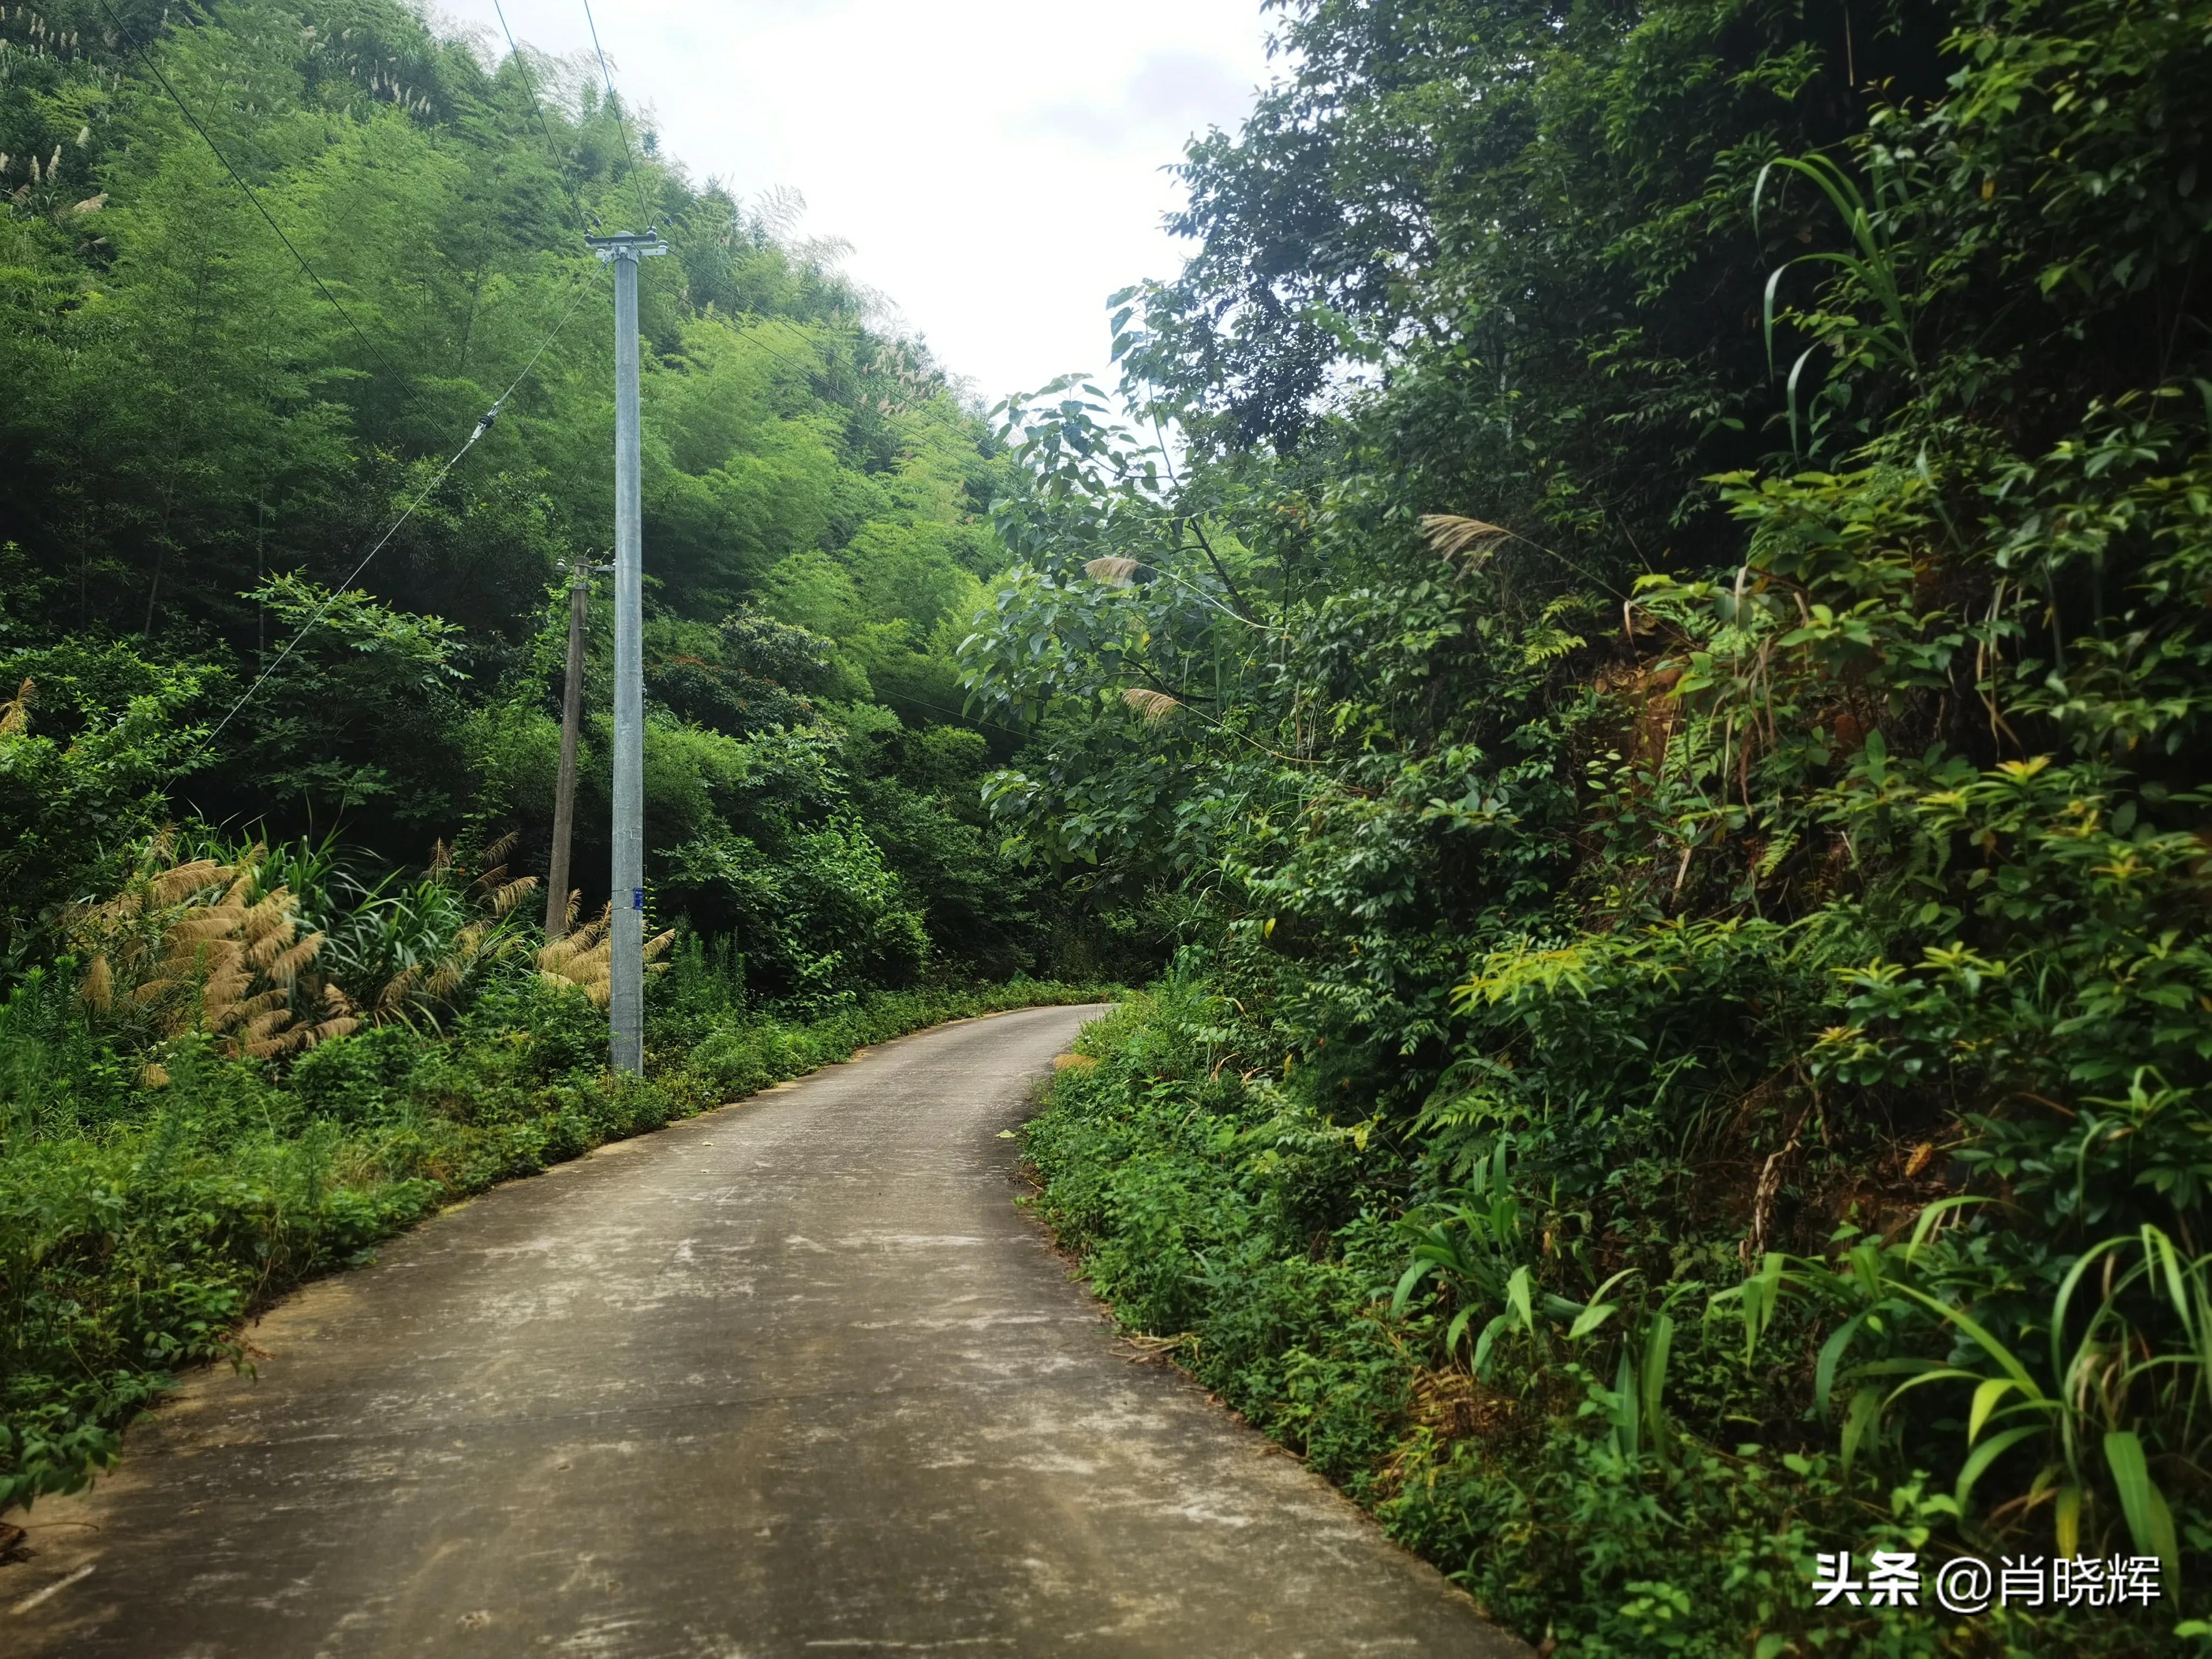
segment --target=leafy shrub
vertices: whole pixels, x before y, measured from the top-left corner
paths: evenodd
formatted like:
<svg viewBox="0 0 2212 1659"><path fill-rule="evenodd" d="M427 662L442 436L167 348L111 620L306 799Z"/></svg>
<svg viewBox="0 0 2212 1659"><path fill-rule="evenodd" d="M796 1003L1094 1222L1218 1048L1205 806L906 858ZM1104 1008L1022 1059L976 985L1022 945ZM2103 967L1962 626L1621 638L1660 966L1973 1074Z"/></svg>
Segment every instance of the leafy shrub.
<svg viewBox="0 0 2212 1659"><path fill-rule="evenodd" d="M1261 1076L1224 1078L1208 1052L1223 1034L1221 1004L1187 979L1088 1027L1024 1141L1042 1182L1036 1206L1126 1324L1153 1336L1202 1382L1373 1508L1395 1536L1436 1560L1508 1624L1574 1652L1622 1659L1650 1654L2045 1652L2132 1655L2157 1610L1998 1611L1965 1630L1935 1610L1812 1609L1806 1589L1820 1551L1909 1549L1930 1564L1962 1542L1995 1559L1998 1538L1974 1528L1947 1472L1868 1480L1871 1445L1847 1437L1840 1459L1820 1431L1772 1400L1773 1352L1793 1383L1825 1330L1783 1297L1759 1304L1761 1346L1747 1350L1729 1259L1676 1252L1668 1296L1645 1299L1621 1276L1566 1302L1540 1286L1560 1282L1556 1243L1572 1212L1536 1202L1517 1214L1525 1171L1455 1190L1452 1200L1403 1206L1420 1164L1407 1146L1304 1121ZM1892 1352L1920 1352L1911 1296L1981 1255L1962 1237L1952 1248L1872 1269L1853 1263L1833 1275L1833 1290L1876 1315ZM1337 1225L1315 1233L1304 1203L1285 1201L1339 1155L1356 1164L1358 1180L1338 1190ZM1408 1297L1407 1246L1447 1293ZM1503 1309L1485 1342L1457 1314ZM1496 1251L1495 1284L1473 1263L1482 1250ZM2124 1533L2081 1550L2128 1553ZM1826 1271L1803 1262L1774 1268L1792 1278ZM2024 1388L2021 1410L2050 1398ZM2117 1281L2122 1304L2140 1271Z"/></svg>

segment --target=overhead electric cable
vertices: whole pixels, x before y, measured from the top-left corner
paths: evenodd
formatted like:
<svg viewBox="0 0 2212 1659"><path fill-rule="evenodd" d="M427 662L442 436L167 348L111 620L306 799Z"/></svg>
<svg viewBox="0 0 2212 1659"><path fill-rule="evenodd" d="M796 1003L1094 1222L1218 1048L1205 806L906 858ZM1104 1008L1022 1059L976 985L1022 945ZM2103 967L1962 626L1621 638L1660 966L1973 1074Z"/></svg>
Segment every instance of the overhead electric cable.
<svg viewBox="0 0 2212 1659"><path fill-rule="evenodd" d="M324 600L278 654L230 708L203 741L201 747L208 748L273 675L343 592L349 591L369 562L383 550L453 467L493 426L507 400L530 374L580 306L589 284L580 283L568 308L520 371L479 421L465 441L443 465L357 563L342 583L331 589Z"/></svg>
<svg viewBox="0 0 2212 1659"><path fill-rule="evenodd" d="M396 375L398 372L386 356L370 340L272 216L253 188L244 179L165 75L142 43L131 41L132 48L191 125L331 306L341 316L384 370ZM100 3L115 26L118 39L129 40L128 31L107 0L100 0Z"/></svg>
<svg viewBox="0 0 2212 1659"><path fill-rule="evenodd" d="M589 0L582 0L610 106L615 115L623 138L625 158L630 161L641 216L649 216L649 206L643 195L642 162L635 155L619 98L612 83L611 74L599 37ZM821 365L810 366L757 339L751 343L776 357L810 374L820 372ZM512 50L514 43L510 33L509 43Z"/></svg>
<svg viewBox="0 0 2212 1659"><path fill-rule="evenodd" d="M511 59L515 63L521 76L532 108L546 143L549 155L577 214L579 224L586 222L587 216L562 163L545 118L525 58L519 49L498 0L494 0L495 9L509 45Z"/></svg>
<svg viewBox="0 0 2212 1659"><path fill-rule="evenodd" d="M495 0L495 10L509 46L511 59L515 62L524 82L526 94L550 149L552 141L526 64L513 35L498 0Z"/></svg>
<svg viewBox="0 0 2212 1659"><path fill-rule="evenodd" d="M613 109L623 142L625 156L631 161L633 182L636 185L641 216L650 218L650 208L643 195L641 162L635 155L625 117L612 83L611 71L597 33L589 0L582 0L610 104Z"/></svg>
<svg viewBox="0 0 2212 1659"><path fill-rule="evenodd" d="M745 340L772 356L811 374L821 371L823 365L810 365L781 351L757 337L744 326L733 326L733 331L739 339ZM798 325L788 319L771 319L768 320L781 322L787 327L798 328ZM756 324L750 326L757 330L759 325Z"/></svg>

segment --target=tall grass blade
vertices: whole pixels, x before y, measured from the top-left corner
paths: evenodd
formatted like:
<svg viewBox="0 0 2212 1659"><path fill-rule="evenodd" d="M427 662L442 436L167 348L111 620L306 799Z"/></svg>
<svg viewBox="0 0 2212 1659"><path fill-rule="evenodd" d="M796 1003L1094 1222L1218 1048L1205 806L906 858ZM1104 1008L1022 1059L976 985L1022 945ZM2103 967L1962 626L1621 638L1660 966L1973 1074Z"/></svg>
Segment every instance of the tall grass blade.
<svg viewBox="0 0 2212 1659"><path fill-rule="evenodd" d="M2104 1436L2104 1449L2136 1549L2157 1556L2169 1578L2179 1577L2179 1553L2172 1516L2162 1492L2150 1477L2142 1442L2132 1431L2112 1431Z"/></svg>

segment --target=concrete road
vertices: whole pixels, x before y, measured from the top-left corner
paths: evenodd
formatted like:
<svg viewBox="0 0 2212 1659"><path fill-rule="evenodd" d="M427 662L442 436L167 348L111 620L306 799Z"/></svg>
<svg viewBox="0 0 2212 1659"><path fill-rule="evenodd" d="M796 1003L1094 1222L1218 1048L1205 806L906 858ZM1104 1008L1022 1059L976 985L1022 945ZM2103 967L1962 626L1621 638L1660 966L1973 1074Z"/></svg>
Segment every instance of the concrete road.
<svg viewBox="0 0 2212 1659"><path fill-rule="evenodd" d="M1030 1084L1091 1011L1051 1008L938 1028L741 1103L491 1193L387 1246L376 1266L310 1285L252 1328L259 1376L202 1374L131 1434L121 1469L87 1498L42 1502L25 1516L33 1557L0 1569L0 1653L73 1658L558 1654L738 1659L962 1650L1036 1655L1524 1655L1429 1568L1392 1546L1349 1504L1164 1366L1139 1363L1016 1204L1013 1141Z"/></svg>

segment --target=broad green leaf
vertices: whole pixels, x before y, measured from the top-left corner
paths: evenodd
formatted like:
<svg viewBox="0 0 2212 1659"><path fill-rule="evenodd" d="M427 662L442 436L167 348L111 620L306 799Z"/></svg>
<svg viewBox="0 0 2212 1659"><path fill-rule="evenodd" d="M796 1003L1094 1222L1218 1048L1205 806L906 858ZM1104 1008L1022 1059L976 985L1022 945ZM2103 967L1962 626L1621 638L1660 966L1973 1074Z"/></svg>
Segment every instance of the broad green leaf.
<svg viewBox="0 0 2212 1659"><path fill-rule="evenodd" d="M1815 1374L1815 1408L1824 1419L1828 1413L1832 1386L1837 1367L1852 1340L1863 1325L1868 1316L1863 1313L1853 1316L1832 1333L1824 1343L1817 1358Z"/></svg>
<svg viewBox="0 0 2212 1659"><path fill-rule="evenodd" d="M1595 1304L1586 1307L1576 1319L1568 1334L1568 1340L1577 1341L1599 1328L1615 1310L1615 1304Z"/></svg>
<svg viewBox="0 0 2212 1659"><path fill-rule="evenodd" d="M1856 1390L1846 1410L1841 1440L1841 1468L1844 1475L1848 1478L1860 1446L1868 1432L1879 1419L1882 1404L1881 1391L1871 1386Z"/></svg>
<svg viewBox="0 0 2212 1659"><path fill-rule="evenodd" d="M2170 1579L2179 1577L2179 1554L2174 1523L2164 1496L2148 1473L2148 1462L2139 1437L2130 1431L2112 1431L2104 1435L2104 1449L2136 1549L2158 1557Z"/></svg>
<svg viewBox="0 0 2212 1659"><path fill-rule="evenodd" d="M1433 1261L1415 1260L1402 1273L1397 1283L1391 1305L1393 1315L1403 1313L1413 1291L1423 1277L1436 1270Z"/></svg>
<svg viewBox="0 0 2212 1659"><path fill-rule="evenodd" d="M1671 1316L1662 1311L1656 1317L1645 1346L1642 1378L1643 1401L1647 1425L1654 1448L1664 1451L1662 1404L1674 1328Z"/></svg>
<svg viewBox="0 0 2212 1659"><path fill-rule="evenodd" d="M2080 1521L2083 1496L2081 1487L2069 1484L2058 1491L2053 1507L2055 1539L2059 1554L2069 1557L2078 1554L2080 1540Z"/></svg>
<svg viewBox="0 0 2212 1659"><path fill-rule="evenodd" d="M2022 1440L2045 1431L2044 1425L2033 1424L2001 1431L1975 1448L1966 1461L1954 1484L1954 1498L1963 1511L1967 1504L1973 1487L1984 1472L2005 1451Z"/></svg>
<svg viewBox="0 0 2212 1659"><path fill-rule="evenodd" d="M1992 1378L1982 1383L1976 1389L1971 1406L1967 1439L1970 1447L1977 1441L1991 1413L2005 1395L2019 1386L2014 1378Z"/></svg>
<svg viewBox="0 0 2212 1659"><path fill-rule="evenodd" d="M1641 1414L1638 1407L1635 1374L1625 1344L1616 1366L1612 1419L1617 1445L1622 1455L1632 1461L1640 1455Z"/></svg>

